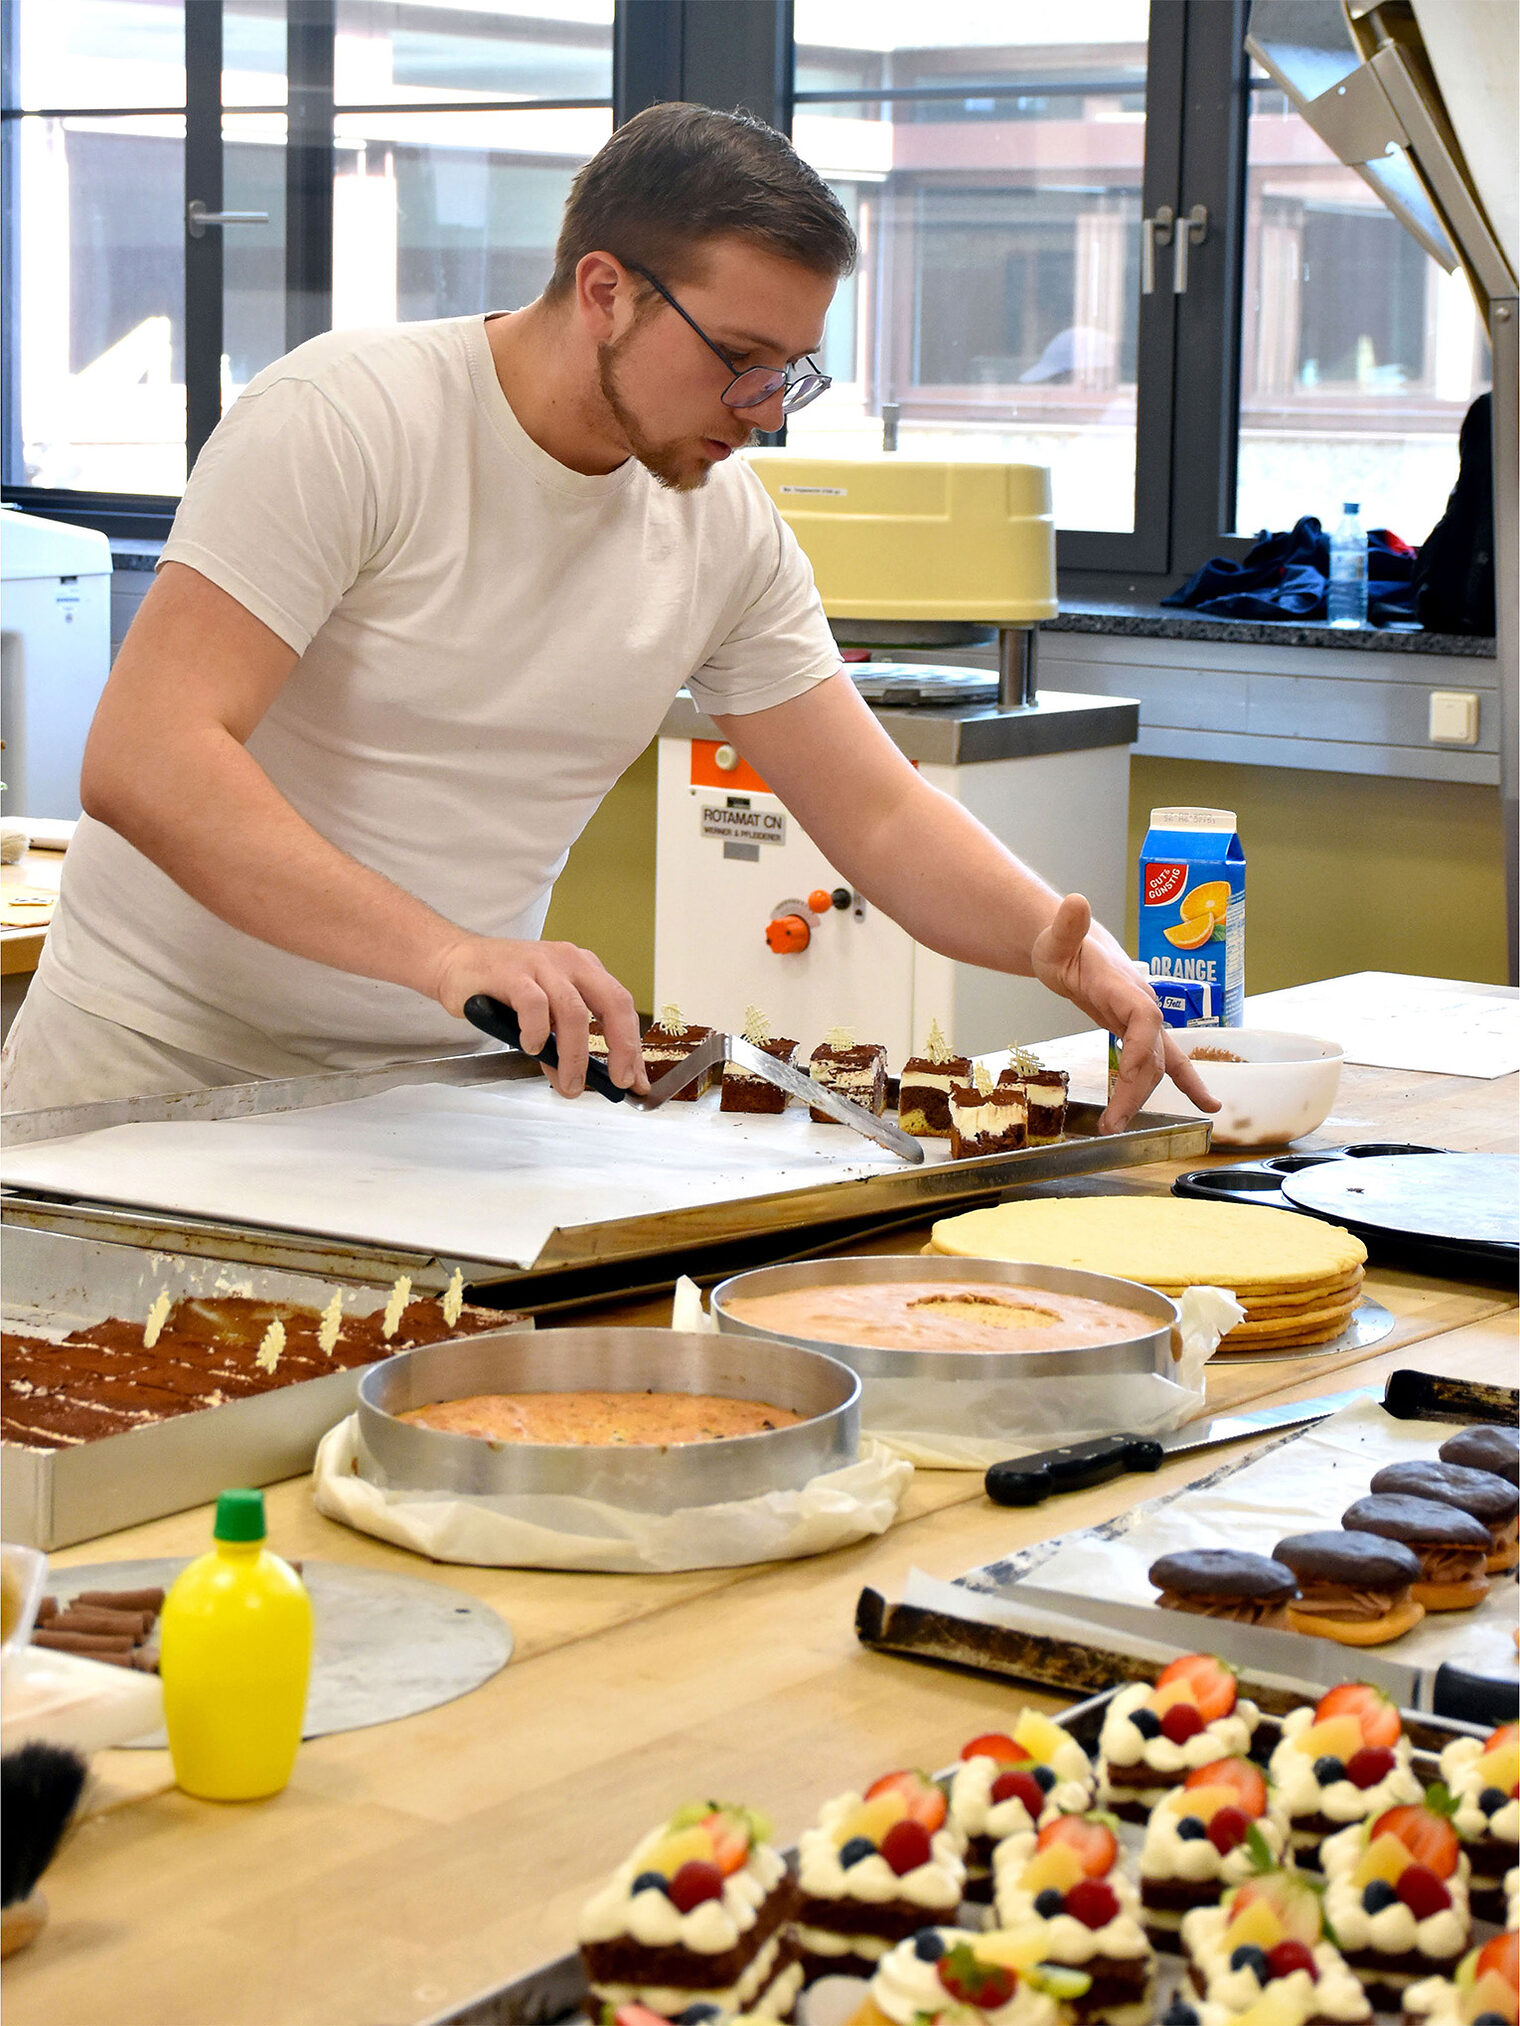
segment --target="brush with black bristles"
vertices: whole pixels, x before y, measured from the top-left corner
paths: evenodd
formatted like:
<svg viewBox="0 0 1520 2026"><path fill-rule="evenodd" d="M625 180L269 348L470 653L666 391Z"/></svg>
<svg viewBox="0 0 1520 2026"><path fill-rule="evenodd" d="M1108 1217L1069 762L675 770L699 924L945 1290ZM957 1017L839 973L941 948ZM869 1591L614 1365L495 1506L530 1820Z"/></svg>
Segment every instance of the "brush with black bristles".
<svg viewBox="0 0 1520 2026"><path fill-rule="evenodd" d="M33 1941L47 1918L47 1906L37 1884L54 1858L85 1783L87 1768L84 1759L72 1749L34 1741L0 1758L0 1810L3 1814L4 1835L0 1850L0 1958Z"/></svg>

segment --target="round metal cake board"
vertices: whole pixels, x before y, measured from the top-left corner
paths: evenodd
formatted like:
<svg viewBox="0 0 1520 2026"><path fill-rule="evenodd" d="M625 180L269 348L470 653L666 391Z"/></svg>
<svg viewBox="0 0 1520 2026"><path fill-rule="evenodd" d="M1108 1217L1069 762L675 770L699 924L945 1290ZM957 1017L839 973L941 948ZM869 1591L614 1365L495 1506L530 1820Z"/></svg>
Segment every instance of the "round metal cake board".
<svg viewBox="0 0 1520 2026"><path fill-rule="evenodd" d="M1224 1346L1209 1359L1209 1366L1254 1365L1266 1362L1330 1356L1376 1344L1394 1330L1395 1318L1384 1306L1365 1298L1355 1311L1346 1329L1334 1338L1322 1344L1298 1345L1276 1350L1269 1349L1229 1352L1227 1337Z"/></svg>
<svg viewBox="0 0 1520 2026"><path fill-rule="evenodd" d="M1437 1153L1319 1163L1282 1177L1282 1193L1296 1206L1333 1220L1382 1233L1445 1244L1473 1244L1494 1247L1520 1245L1520 1159L1499 1153Z"/></svg>
<svg viewBox="0 0 1520 2026"><path fill-rule="evenodd" d="M363 1728L422 1712L457 1698L489 1680L507 1663L513 1648L513 1632L495 1610L461 1592L432 1581L358 1566L305 1560L301 1573L315 1609L315 1648L303 1737L307 1739ZM189 1558L160 1558L51 1568L46 1591L65 1603L84 1590L169 1588ZM165 1748L167 1740L163 1730L133 1741L129 1748Z"/></svg>

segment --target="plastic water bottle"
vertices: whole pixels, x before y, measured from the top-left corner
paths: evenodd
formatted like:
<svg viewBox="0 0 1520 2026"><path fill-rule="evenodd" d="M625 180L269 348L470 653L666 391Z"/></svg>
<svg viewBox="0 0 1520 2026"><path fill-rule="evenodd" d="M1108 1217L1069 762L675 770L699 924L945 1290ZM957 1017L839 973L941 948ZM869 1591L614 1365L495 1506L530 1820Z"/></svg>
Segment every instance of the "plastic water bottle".
<svg viewBox="0 0 1520 2026"><path fill-rule="evenodd" d="M1364 627L1367 623L1368 603L1367 572L1367 537L1359 518L1359 502L1346 502L1343 506L1343 517L1330 538L1330 562L1327 595L1328 621L1331 627L1346 628Z"/></svg>

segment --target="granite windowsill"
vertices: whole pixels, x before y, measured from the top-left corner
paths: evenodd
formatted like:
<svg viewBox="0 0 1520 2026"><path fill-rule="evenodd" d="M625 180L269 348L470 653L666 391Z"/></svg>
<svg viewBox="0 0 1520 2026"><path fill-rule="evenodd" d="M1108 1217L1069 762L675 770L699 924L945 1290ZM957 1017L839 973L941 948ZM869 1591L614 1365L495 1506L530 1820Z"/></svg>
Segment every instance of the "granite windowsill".
<svg viewBox="0 0 1520 2026"><path fill-rule="evenodd" d="M1063 600L1057 617L1041 622L1041 631L1104 634L1123 636L1317 648L1354 649L1492 659L1497 653L1493 637L1431 633L1424 630L1380 627L1332 628L1325 622L1244 620L1224 619L1149 603L1072 598Z"/></svg>

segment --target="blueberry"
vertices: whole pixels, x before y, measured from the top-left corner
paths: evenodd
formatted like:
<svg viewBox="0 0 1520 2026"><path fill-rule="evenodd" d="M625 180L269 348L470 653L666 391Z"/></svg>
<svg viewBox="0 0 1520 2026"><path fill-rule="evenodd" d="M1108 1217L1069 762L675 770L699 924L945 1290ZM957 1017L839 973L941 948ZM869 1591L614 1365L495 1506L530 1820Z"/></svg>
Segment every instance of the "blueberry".
<svg viewBox="0 0 1520 2026"><path fill-rule="evenodd" d="M1256 1945L1242 1944L1233 1951L1230 1958L1230 1969L1235 1972L1249 1968L1260 1985L1265 1986L1270 1978L1270 1967L1266 1953Z"/></svg>
<svg viewBox="0 0 1520 2026"><path fill-rule="evenodd" d="M1490 1818L1506 1805L1508 1798L1501 1789L1489 1785L1481 1791L1478 1797L1478 1807L1485 1816Z"/></svg>
<svg viewBox="0 0 1520 2026"><path fill-rule="evenodd" d="M637 1894L647 1889L657 1889L663 1892L667 1891L669 1881L661 1872L651 1870L638 1875L634 1880L631 1889L633 1894Z"/></svg>
<svg viewBox="0 0 1520 2026"><path fill-rule="evenodd" d="M946 1953L947 1945L938 1931L932 1927L919 1930L913 1939L914 1952L918 1959L928 1962L937 1961Z"/></svg>
<svg viewBox="0 0 1520 2026"><path fill-rule="evenodd" d="M1049 1794L1057 1783L1057 1776L1053 1768L1046 1765L1038 1764L1032 1768L1032 1776L1043 1792Z"/></svg>
<svg viewBox="0 0 1520 2026"><path fill-rule="evenodd" d="M1149 1740L1161 1735L1161 1721L1154 1711L1146 1707L1142 1707L1131 1713L1129 1720L1144 1738Z"/></svg>
<svg viewBox="0 0 1520 2026"><path fill-rule="evenodd" d="M1046 1888L1037 1895L1034 1901L1034 1911L1043 1918L1050 1918L1062 1912L1064 1905L1064 1895L1060 1890L1053 1888Z"/></svg>
<svg viewBox="0 0 1520 2026"><path fill-rule="evenodd" d="M866 1858L876 1853L877 1846L868 1838L857 1836L847 1840L839 1850L839 1859L842 1867L847 1869Z"/></svg>
<svg viewBox="0 0 1520 2026"><path fill-rule="evenodd" d="M1474 2026L1506 2026L1503 2015L1496 2012L1490 2011L1479 2016Z"/></svg>
<svg viewBox="0 0 1520 2026"><path fill-rule="evenodd" d="M1199 2016L1195 2009L1180 1996L1176 1996L1162 2019L1161 2026L1199 2026Z"/></svg>
<svg viewBox="0 0 1520 2026"><path fill-rule="evenodd" d="M1371 1914L1376 1914L1391 1905L1398 1903L1398 1895L1392 1885L1381 1879L1374 1879L1365 1888L1362 1895L1362 1903L1365 1911Z"/></svg>
<svg viewBox="0 0 1520 2026"><path fill-rule="evenodd" d="M1313 1768L1314 1776L1322 1787L1343 1780L1345 1776L1345 1766L1342 1760L1332 1755L1326 1755L1315 1760Z"/></svg>
<svg viewBox="0 0 1520 2026"><path fill-rule="evenodd" d="M694 2003L675 2016L679 2026L704 2026L704 2022L721 2018L721 2012L718 2006L708 2003Z"/></svg>
<svg viewBox="0 0 1520 2026"><path fill-rule="evenodd" d="M1184 1816L1177 1825L1178 1839L1187 1841L1206 1840L1208 1832L1206 1824L1201 1818L1194 1816Z"/></svg>

